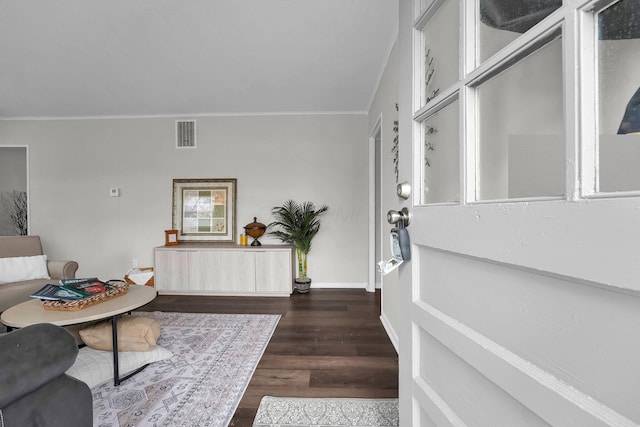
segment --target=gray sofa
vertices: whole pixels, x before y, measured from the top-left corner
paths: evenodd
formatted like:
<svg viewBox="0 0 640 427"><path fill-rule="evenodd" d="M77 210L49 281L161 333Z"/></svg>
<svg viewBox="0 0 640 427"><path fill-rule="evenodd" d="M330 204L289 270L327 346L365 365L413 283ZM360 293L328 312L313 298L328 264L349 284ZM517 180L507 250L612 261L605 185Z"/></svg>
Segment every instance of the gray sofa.
<svg viewBox="0 0 640 427"><path fill-rule="evenodd" d="M47 267L51 279L40 279L9 283L0 284L0 312L4 311L12 306L30 299L29 295L38 290L46 283L57 283L59 279L66 278L74 278L78 267L78 263L74 261L51 261L47 260ZM32 256L43 255L43 251L40 238L39 236L0 236L0 258Z"/></svg>
<svg viewBox="0 0 640 427"><path fill-rule="evenodd" d="M0 335L0 426L7 427L17 426L24 427L91 427L93 423L93 413L92 394L87 384L65 374L75 361L78 354L78 348L72 336L63 328L50 324L37 324Z"/></svg>

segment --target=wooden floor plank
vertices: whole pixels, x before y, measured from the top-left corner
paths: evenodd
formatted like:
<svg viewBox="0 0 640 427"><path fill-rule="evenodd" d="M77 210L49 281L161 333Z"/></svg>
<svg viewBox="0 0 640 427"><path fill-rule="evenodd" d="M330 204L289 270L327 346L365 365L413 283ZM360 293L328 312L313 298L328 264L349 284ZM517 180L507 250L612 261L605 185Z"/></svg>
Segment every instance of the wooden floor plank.
<svg viewBox="0 0 640 427"><path fill-rule="evenodd" d="M309 387L311 372L310 370L274 369L265 369L257 368L250 382L250 386L272 386Z"/></svg>
<svg viewBox="0 0 640 427"><path fill-rule="evenodd" d="M258 367L268 369L290 369L294 370L301 369L341 369L361 367L362 368L373 368L381 370L389 370L397 372L397 357L393 356L385 357L381 357L371 356L367 357L315 356L309 356L293 358L288 356L269 354L264 354L258 366Z"/></svg>
<svg viewBox="0 0 640 427"><path fill-rule="evenodd" d="M361 289L313 289L307 294L294 294L290 297L222 297L161 295L143 309L179 312L279 314L281 319L272 337L239 405L230 425L235 426L251 426L262 396L394 398L398 396L398 363L397 354L380 321L380 291L369 293Z"/></svg>
<svg viewBox="0 0 640 427"><path fill-rule="evenodd" d="M376 369L365 369L358 368L354 369L329 369L315 370L311 371L311 375L309 383L309 388L358 388L375 389L386 388L397 389L398 385L397 380L397 374L394 372L381 372Z"/></svg>
<svg viewBox="0 0 640 427"><path fill-rule="evenodd" d="M246 391L244 396L238 407L239 408L253 409L253 417L263 396L294 397L308 397L331 398L397 398L397 392L391 389L357 388L340 387L324 388L317 387L312 389L307 387L267 386L255 386ZM251 426L253 419L246 425Z"/></svg>

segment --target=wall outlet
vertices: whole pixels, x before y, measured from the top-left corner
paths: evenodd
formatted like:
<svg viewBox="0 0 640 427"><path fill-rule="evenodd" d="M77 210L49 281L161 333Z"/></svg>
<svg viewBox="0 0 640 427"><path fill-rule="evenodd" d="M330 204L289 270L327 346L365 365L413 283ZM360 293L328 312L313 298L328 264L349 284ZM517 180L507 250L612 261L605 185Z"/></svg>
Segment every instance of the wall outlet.
<svg viewBox="0 0 640 427"><path fill-rule="evenodd" d="M138 268L138 261L137 259L133 259L132 262L132 268Z"/></svg>
<svg viewBox="0 0 640 427"><path fill-rule="evenodd" d="M120 188L111 188L110 191L110 196L113 197L119 197L120 194L119 189Z"/></svg>

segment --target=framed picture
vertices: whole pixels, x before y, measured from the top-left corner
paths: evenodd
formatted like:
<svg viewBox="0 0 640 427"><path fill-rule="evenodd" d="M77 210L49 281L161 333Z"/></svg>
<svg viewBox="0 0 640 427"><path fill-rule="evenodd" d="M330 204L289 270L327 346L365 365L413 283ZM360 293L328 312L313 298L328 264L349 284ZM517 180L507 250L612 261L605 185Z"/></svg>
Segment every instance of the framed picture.
<svg viewBox="0 0 640 427"><path fill-rule="evenodd" d="M173 203L172 228L178 231L177 240L187 242L211 242L230 243L235 242L236 225L236 185L237 179L173 179Z"/></svg>
<svg viewBox="0 0 640 427"><path fill-rule="evenodd" d="M179 245L178 238L178 230L165 230L165 246Z"/></svg>

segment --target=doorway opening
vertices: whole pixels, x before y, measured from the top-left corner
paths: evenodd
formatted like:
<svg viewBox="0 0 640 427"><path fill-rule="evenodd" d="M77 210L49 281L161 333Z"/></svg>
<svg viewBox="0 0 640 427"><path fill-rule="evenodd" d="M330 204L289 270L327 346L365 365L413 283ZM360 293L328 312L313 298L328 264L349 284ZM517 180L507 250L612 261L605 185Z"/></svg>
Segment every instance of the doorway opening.
<svg viewBox="0 0 640 427"><path fill-rule="evenodd" d="M367 291L371 292L382 288L382 276L377 273L376 266L377 261L382 259L382 217L381 213L382 205L381 186L382 164L382 131L381 127L382 117L379 117L374 126L369 138L369 278L367 286Z"/></svg>

